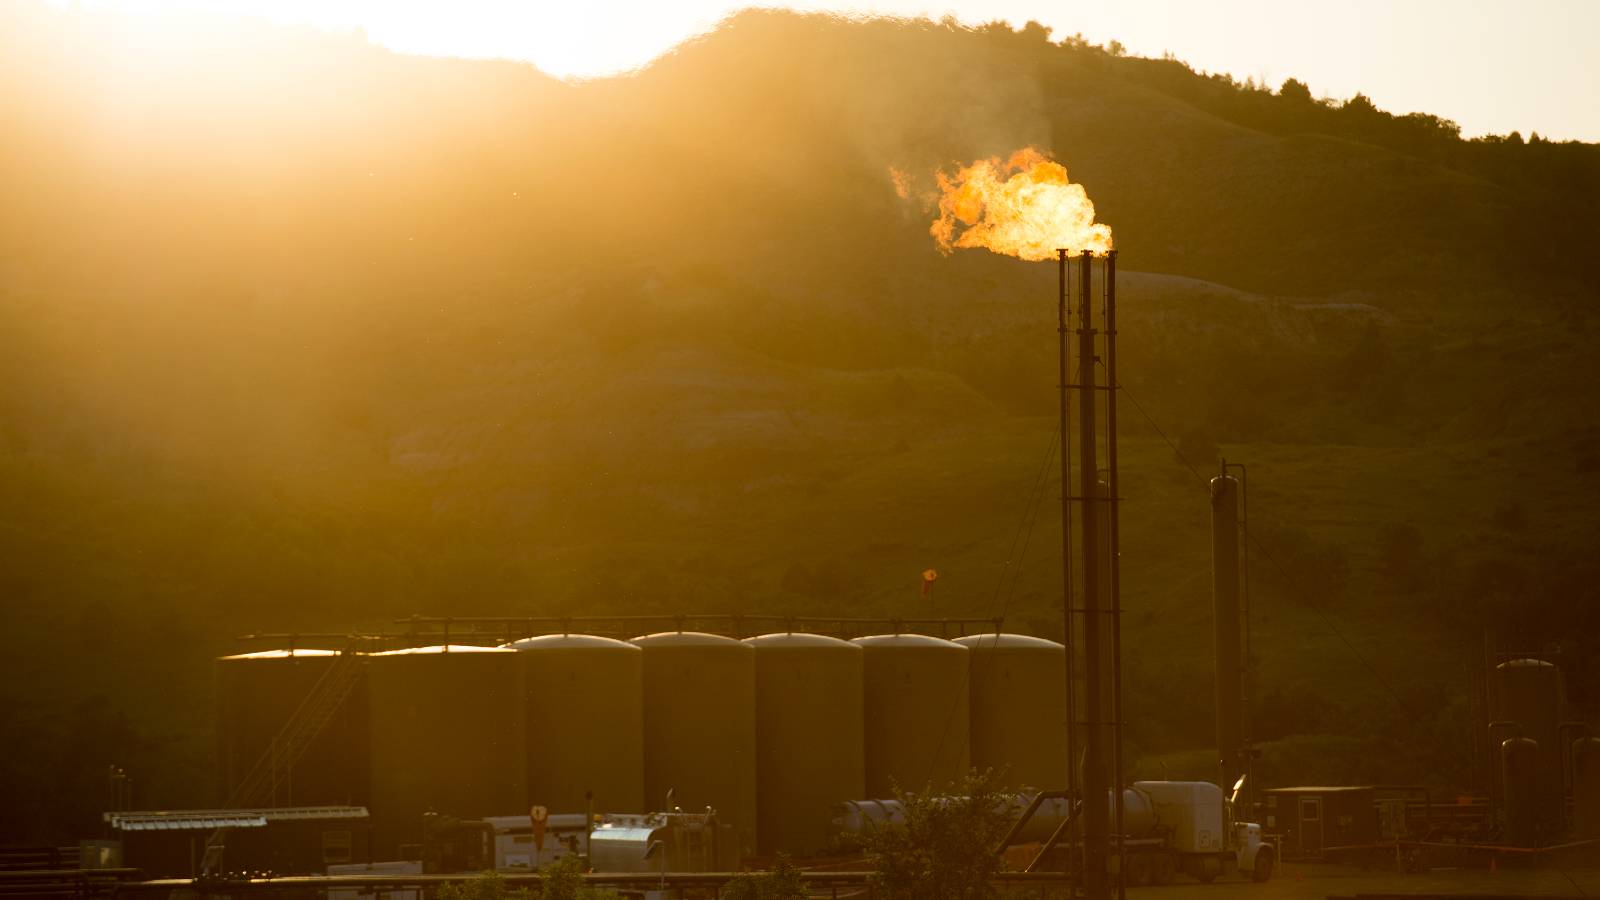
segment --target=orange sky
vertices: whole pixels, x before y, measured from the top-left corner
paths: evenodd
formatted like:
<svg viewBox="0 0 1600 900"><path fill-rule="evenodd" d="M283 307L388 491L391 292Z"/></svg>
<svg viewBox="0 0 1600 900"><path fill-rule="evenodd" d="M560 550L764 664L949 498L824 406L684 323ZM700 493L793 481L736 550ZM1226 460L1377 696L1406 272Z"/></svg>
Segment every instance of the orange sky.
<svg viewBox="0 0 1600 900"><path fill-rule="evenodd" d="M91 0L86 5L156 13L180 9L223 11L341 30L362 27L373 41L397 50L424 54L523 59L561 77L603 75L641 65L674 44L709 28L730 11L752 5L932 16L951 14L971 24L1001 18L1019 24L1033 18L1053 27L1057 36L1080 32L1098 44L1117 38L1134 53L1155 57L1168 50L1200 69L1258 78L1274 85L1291 75L1309 83L1314 94L1343 98L1360 91L1393 112L1423 111L1455 119L1467 135L1534 131L1558 139L1600 140L1600 3L1589 0L1352 0L1320 3L1267 0L935 0L814 0L758 4L733 0L502 2L489 0Z"/></svg>

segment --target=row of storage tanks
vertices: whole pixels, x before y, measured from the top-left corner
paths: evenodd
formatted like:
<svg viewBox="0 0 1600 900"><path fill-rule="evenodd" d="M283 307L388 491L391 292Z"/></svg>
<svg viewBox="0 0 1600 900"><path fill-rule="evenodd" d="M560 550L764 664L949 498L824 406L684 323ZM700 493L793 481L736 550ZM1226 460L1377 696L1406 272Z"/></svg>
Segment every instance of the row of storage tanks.
<svg viewBox="0 0 1600 900"><path fill-rule="evenodd" d="M560 813L586 811L614 813L661 811L671 789L674 805L690 811L712 806L746 855L825 851L835 803L890 796L894 785L907 789L946 786L973 768L1003 770L1007 785L1057 789L1066 783L1065 652L1060 644L1030 636L991 633L951 641L910 633L843 640L814 634L780 633L740 640L699 632L667 632L623 641L584 635L549 635L497 647L457 645L396 650L368 655L362 680L294 770L281 805L354 804L370 807L375 853L388 854L419 839L421 815L429 811L472 817L509 814L537 804ZM223 787L238 783L335 658L333 651L266 651L219 659L219 725Z"/></svg>

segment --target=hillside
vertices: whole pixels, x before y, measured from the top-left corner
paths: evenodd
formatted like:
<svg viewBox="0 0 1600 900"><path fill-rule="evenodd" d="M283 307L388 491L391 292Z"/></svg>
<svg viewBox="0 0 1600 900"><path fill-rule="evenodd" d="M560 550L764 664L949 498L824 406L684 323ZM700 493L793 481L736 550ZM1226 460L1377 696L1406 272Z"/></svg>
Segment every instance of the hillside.
<svg viewBox="0 0 1600 900"><path fill-rule="evenodd" d="M1600 426L1593 397L1596 276L1579 250L1600 235L1600 147L1458 139L1445 124L1238 85L1028 30L746 12L631 76L568 85L520 64L400 57L354 38L206 20L167 34L114 15L22 3L0 8L0 184L0 629L16 636L0 675L10 753L0 766L7 839L58 839L93 827L106 763L131 769L140 806L205 805L210 748L209 661L243 632L371 627L405 615L715 612L919 614L915 573L936 565L941 613L1007 616L1017 630L1054 633L1060 590L1052 483L1021 562L1005 565L1053 428L1055 274L1050 266L932 247L924 211L895 197L888 167L918 173L1031 144L1051 150L1087 188L1121 248L1122 372L1131 400L1123 409L1125 640L1133 774L1206 770L1210 682L1208 521L1201 474L1219 452L1251 466L1260 732L1270 777L1467 783L1465 665L1503 609L1519 612L1506 639L1536 645L1553 633L1600 634L1591 616ZM1600 657L1567 640L1571 694L1600 702Z"/></svg>

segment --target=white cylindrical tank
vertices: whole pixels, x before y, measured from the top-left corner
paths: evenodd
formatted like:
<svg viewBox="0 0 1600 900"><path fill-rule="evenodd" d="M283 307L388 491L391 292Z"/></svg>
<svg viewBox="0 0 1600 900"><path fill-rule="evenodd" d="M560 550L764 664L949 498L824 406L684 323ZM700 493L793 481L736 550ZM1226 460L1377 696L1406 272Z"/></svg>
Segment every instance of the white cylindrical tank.
<svg viewBox="0 0 1600 900"><path fill-rule="evenodd" d="M969 648L970 765L977 770L993 770L998 776L996 789L1064 789L1067 784L1066 654L1063 645L1041 638L1015 634L983 634L958 638L955 642Z"/></svg>
<svg viewBox="0 0 1600 900"><path fill-rule="evenodd" d="M634 638L632 642L643 649L644 697L643 727L645 742L644 786L646 807L665 806L667 791L673 791L673 804L695 814L711 807L729 840L717 842L745 856L757 852L755 686L754 651L750 645L722 636L696 632L668 632ZM730 854L730 864L736 867L738 858Z"/></svg>
<svg viewBox="0 0 1600 900"><path fill-rule="evenodd" d="M545 806L552 813L587 813L591 795L595 813L638 813L643 811L643 650L634 644L608 638L577 634L552 634L513 642L504 646L519 651L526 699L527 790L530 804Z"/></svg>
<svg viewBox="0 0 1600 900"><path fill-rule="evenodd" d="M816 634L777 633L745 640L755 649L757 748L757 796L759 849L763 857L785 852L796 855L813 855L829 846L831 808L836 804L862 797L865 789L863 731L863 652L856 644Z"/></svg>
<svg viewBox="0 0 1600 900"><path fill-rule="evenodd" d="M946 791L958 786L969 770L968 649L960 644L925 635L899 634L864 637L853 640L864 649L864 731L866 792L869 798L890 797L895 787L908 791Z"/></svg>

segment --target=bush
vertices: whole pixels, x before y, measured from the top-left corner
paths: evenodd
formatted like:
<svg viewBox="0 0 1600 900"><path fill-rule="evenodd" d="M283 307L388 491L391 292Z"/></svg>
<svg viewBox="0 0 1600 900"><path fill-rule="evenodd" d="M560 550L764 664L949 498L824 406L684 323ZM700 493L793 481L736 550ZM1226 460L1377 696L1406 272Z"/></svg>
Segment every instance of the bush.
<svg viewBox="0 0 1600 900"><path fill-rule="evenodd" d="M610 890L589 887L584 881L585 866L583 861L578 855L565 855L541 870L543 878L537 900L620 900L620 894Z"/></svg>
<svg viewBox="0 0 1600 900"><path fill-rule="evenodd" d="M582 859L575 855L566 855L541 870L542 880L537 890L510 887L499 872L486 872L476 878L440 887L437 893L438 900L620 900L620 895L613 891L590 887L585 884L583 877L585 870Z"/></svg>
<svg viewBox="0 0 1600 900"><path fill-rule="evenodd" d="M730 881L721 895L729 900L807 900L808 893L801 879L799 870L792 865L786 856L780 855L772 870L762 873L742 873Z"/></svg>
<svg viewBox="0 0 1600 900"><path fill-rule="evenodd" d="M443 885L438 889L437 896L440 900L536 900L533 892L525 888L513 888L508 885L502 875L496 872L486 872L475 878L460 882Z"/></svg>
<svg viewBox="0 0 1600 900"><path fill-rule="evenodd" d="M995 896L996 890L991 882L1000 865L994 849L1011 825L1011 807L996 790L992 771L964 779L957 796L906 793L896 788L894 794L904 810L903 822L870 830L862 837L866 849L876 857L876 869L872 877L875 895L886 900L974 900Z"/></svg>

